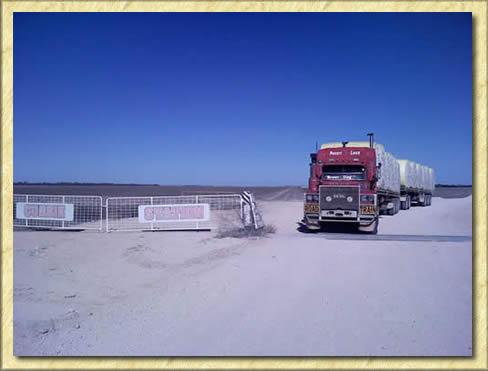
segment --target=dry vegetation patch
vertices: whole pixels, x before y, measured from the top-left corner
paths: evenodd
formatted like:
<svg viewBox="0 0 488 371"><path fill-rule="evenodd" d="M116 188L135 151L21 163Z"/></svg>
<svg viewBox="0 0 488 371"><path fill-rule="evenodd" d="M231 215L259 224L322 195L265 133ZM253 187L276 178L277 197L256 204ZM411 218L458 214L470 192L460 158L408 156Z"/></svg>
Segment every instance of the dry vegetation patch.
<svg viewBox="0 0 488 371"><path fill-rule="evenodd" d="M263 237L276 232L276 226L268 224L263 227L258 229L252 227L246 228L237 228L222 230L218 231L215 237L218 238L224 238L228 237L235 238Z"/></svg>

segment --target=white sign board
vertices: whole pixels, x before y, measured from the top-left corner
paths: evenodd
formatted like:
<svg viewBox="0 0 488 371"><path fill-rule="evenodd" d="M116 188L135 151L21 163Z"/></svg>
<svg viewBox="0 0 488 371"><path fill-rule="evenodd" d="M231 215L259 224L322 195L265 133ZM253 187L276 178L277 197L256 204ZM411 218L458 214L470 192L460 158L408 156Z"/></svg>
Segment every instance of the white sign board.
<svg viewBox="0 0 488 371"><path fill-rule="evenodd" d="M74 204L58 203L31 203L17 202L16 205L16 219L21 219L53 220L68 221L73 221L74 217Z"/></svg>
<svg viewBox="0 0 488 371"><path fill-rule="evenodd" d="M206 221L210 219L210 204L175 204L173 205L138 205L138 215L139 223L180 222L195 222Z"/></svg>

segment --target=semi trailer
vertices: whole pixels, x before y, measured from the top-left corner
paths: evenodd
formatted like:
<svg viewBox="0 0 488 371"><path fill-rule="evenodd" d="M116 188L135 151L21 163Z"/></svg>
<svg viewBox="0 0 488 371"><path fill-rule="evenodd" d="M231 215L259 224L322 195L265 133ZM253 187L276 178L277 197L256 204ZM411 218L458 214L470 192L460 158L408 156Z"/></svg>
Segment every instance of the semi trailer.
<svg viewBox="0 0 488 371"><path fill-rule="evenodd" d="M400 184L401 200L401 210L408 210L412 205L425 206L430 206L432 202L432 196L435 186L434 171L430 168L408 160L403 159L398 161L400 168L401 180Z"/></svg>
<svg viewBox="0 0 488 371"><path fill-rule="evenodd" d="M379 218L380 214L395 215L401 209L407 209L413 204L425 206L430 205L434 183L433 169L405 160L399 161L380 144L374 141L374 135L369 133L369 141L357 142L335 142L323 144L316 153L311 153L310 172L308 188L304 196L304 223L310 231L327 229L328 226L340 223L354 223L360 231L374 234L378 233Z"/></svg>

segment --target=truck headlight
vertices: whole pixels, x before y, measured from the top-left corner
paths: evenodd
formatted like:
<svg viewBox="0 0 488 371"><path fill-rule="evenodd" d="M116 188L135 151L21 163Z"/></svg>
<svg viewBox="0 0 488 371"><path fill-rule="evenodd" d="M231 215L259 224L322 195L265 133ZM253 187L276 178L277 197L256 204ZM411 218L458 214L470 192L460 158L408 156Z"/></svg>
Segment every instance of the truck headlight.
<svg viewBox="0 0 488 371"><path fill-rule="evenodd" d="M354 199L350 196L349 196L345 199L349 202L352 202L353 200Z"/></svg>
<svg viewBox="0 0 488 371"><path fill-rule="evenodd" d="M319 200L319 195L317 194L306 194L306 202L318 202Z"/></svg>
<svg viewBox="0 0 488 371"><path fill-rule="evenodd" d="M375 201L374 195L368 194L363 194L361 195L360 196L360 201L361 203L374 204L374 199Z"/></svg>
<svg viewBox="0 0 488 371"><path fill-rule="evenodd" d="M327 196L326 199L327 202L331 202L332 201L332 197L331 196Z"/></svg>

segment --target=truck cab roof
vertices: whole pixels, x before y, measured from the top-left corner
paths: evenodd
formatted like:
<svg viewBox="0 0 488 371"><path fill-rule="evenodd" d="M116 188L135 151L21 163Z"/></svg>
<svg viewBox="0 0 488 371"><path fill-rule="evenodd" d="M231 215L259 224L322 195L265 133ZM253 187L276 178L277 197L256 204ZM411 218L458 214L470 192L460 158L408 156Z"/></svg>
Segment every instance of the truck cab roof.
<svg viewBox="0 0 488 371"><path fill-rule="evenodd" d="M346 144L346 148L354 147L365 148L369 148L369 142L365 141L351 141L353 142L349 142ZM326 143L322 144L320 149L339 148L343 148L343 146L342 142L329 142L331 143ZM380 144L375 142L374 144L374 148L380 148L384 150L383 145Z"/></svg>

